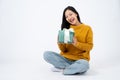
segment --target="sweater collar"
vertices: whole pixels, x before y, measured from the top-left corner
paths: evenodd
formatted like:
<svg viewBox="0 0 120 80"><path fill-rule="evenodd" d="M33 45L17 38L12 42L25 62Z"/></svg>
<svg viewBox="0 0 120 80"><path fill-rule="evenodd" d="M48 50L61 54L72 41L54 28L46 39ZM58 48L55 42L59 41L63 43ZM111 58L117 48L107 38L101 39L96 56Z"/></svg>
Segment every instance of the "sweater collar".
<svg viewBox="0 0 120 80"><path fill-rule="evenodd" d="M83 27L84 23L81 24L77 26L70 25L70 28L76 29L82 27Z"/></svg>

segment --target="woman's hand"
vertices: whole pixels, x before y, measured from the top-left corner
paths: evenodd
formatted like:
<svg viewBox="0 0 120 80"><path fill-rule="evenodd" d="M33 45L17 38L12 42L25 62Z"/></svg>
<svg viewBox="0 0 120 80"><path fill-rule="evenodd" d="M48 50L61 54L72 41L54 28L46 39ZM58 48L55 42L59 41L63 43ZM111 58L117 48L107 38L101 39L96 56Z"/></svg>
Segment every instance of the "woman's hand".
<svg viewBox="0 0 120 80"><path fill-rule="evenodd" d="M73 43L71 44L76 45L77 41L76 37L73 37Z"/></svg>

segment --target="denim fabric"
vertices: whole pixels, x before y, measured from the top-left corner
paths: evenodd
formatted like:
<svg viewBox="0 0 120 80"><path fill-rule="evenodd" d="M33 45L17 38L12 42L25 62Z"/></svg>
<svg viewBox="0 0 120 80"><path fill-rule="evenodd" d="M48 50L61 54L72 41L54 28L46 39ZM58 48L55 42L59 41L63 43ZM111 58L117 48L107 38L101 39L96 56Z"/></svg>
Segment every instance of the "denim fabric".
<svg viewBox="0 0 120 80"><path fill-rule="evenodd" d="M45 51L43 56L45 61L46 61L51 64L55 67L57 68L64 69L63 74L67 75L79 73L83 73L87 71L89 68L89 64L87 60L82 59L75 61L71 61L65 58L59 54L55 52L49 51Z"/></svg>
<svg viewBox="0 0 120 80"><path fill-rule="evenodd" d="M89 64L87 60L81 59L76 61L75 62L66 68L64 69L63 74L67 75L70 74L84 73L89 69Z"/></svg>
<svg viewBox="0 0 120 80"><path fill-rule="evenodd" d="M53 65L57 68L62 68L63 69L71 65L73 62L68 60L59 54L51 51L47 51L43 53L45 54L43 55L45 60L49 63Z"/></svg>

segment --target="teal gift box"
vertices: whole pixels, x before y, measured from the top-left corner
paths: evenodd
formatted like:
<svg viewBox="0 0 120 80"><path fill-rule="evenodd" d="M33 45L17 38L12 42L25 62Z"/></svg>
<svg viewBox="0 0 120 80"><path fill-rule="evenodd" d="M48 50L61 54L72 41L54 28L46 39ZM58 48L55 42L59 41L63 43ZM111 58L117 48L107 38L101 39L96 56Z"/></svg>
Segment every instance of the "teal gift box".
<svg viewBox="0 0 120 80"><path fill-rule="evenodd" d="M68 29L59 30L58 37L58 42L61 43L72 43L73 42L74 32L72 28Z"/></svg>

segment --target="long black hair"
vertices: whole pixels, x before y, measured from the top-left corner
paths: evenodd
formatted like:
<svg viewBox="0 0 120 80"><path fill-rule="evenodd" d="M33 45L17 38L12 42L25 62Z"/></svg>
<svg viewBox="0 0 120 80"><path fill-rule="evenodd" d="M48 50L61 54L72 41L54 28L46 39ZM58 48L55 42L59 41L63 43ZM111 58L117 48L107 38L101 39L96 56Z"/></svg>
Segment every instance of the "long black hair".
<svg viewBox="0 0 120 80"><path fill-rule="evenodd" d="M80 23L82 23L80 19L79 15L75 8L71 6L69 6L65 8L63 12L62 22L61 26L61 30L63 30L63 28L65 28L69 29L70 28L70 24L71 23L67 22L65 15L66 10L70 10L77 14L77 17Z"/></svg>

